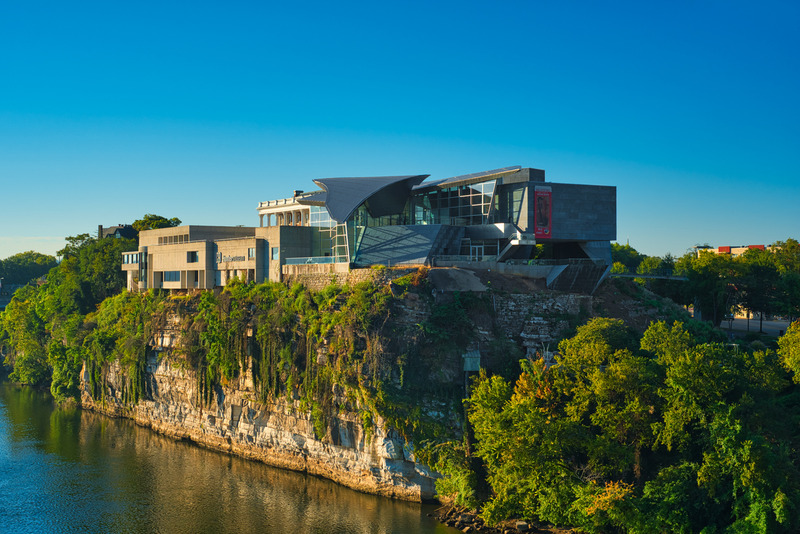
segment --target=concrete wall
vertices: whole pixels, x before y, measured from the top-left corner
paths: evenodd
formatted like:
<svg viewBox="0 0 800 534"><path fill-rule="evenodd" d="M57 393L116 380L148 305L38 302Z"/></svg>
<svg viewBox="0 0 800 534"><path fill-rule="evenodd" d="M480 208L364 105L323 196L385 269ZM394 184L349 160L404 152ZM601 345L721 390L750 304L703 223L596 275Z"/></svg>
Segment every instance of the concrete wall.
<svg viewBox="0 0 800 534"><path fill-rule="evenodd" d="M313 228L306 226L274 226L256 228L256 236L264 240L263 256L265 260L265 279L272 281L280 281L284 278L281 269L284 258L301 257L311 256ZM279 259L276 261L272 259L272 251L276 247L279 252Z"/></svg>
<svg viewBox="0 0 800 534"><path fill-rule="evenodd" d="M219 285L225 285L229 279L236 277L246 281L254 281L259 282L263 281L264 267L264 239L252 237L246 238L220 240L213 243L214 252L214 271L221 273ZM255 249L254 257L250 257L249 249ZM260 255L259 250L263 251Z"/></svg>

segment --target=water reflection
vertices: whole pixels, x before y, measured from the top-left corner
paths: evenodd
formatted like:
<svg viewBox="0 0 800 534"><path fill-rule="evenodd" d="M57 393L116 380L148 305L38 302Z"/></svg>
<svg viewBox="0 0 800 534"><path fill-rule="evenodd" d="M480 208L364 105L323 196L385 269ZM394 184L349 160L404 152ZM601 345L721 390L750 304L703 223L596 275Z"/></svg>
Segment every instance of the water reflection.
<svg viewBox="0 0 800 534"><path fill-rule="evenodd" d="M433 508L358 493L321 479L269 467L167 439L126 420L118 420L75 409L55 408L48 393L0 383L0 531L27 532L112 532L217 533L232 532L393 533L454 532L425 516Z"/></svg>

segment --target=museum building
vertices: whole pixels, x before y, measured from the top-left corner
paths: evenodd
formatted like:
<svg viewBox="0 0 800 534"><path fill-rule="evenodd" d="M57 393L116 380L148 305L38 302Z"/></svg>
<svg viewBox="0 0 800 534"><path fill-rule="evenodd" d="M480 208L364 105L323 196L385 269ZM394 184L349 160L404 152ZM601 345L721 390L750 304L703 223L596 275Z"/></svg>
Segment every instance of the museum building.
<svg viewBox="0 0 800 534"><path fill-rule="evenodd" d="M547 279L548 287L563 286L566 279L587 279L591 290L608 274L611 265L610 242L616 239L616 187L545 182L544 170L516 167L505 168L437 180L427 180L429 174L381 177L326 178L313 180L319 189L309 192L296 190L290 198L262 202L258 204L259 227L182 226L141 232L139 251L124 254L122 268L127 274L127 289L206 289L223 286L233 277L248 281L281 280L288 276L306 273L340 272L372 265L416 265L488 268Z"/></svg>

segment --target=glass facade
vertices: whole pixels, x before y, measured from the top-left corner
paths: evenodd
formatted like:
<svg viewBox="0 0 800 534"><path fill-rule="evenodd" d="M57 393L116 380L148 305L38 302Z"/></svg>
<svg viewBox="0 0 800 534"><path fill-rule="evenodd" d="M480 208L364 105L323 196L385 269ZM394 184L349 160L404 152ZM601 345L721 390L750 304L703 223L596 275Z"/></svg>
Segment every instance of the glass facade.
<svg viewBox="0 0 800 534"><path fill-rule="evenodd" d="M456 226L465 226L489 224L497 222L517 222L522 204L523 190L512 191L504 195L500 202L495 196L496 180L432 190L414 194L408 200L400 213L377 217L370 215L368 201L359 206L345 223L341 224L330 218L327 209L321 206L310 206L309 225L313 228L311 257L331 257L334 262L348 262L357 255L362 239L368 227L407 225L429 225L436 224ZM497 241L481 243L482 250L481 255L496 255L498 248Z"/></svg>
<svg viewBox="0 0 800 534"><path fill-rule="evenodd" d="M326 208L319 206L310 206L309 224L312 228L312 247L311 256L316 257L333 257L335 262L350 262L350 242L347 235L353 235L354 222L352 217L344 224L340 224L331 218ZM347 233L350 226L351 231Z"/></svg>
<svg viewBox="0 0 800 534"><path fill-rule="evenodd" d="M484 182L442 189L438 189L414 195L414 224L441 224L459 226L464 226L486 224L493 222L493 199L496 181L492 180Z"/></svg>

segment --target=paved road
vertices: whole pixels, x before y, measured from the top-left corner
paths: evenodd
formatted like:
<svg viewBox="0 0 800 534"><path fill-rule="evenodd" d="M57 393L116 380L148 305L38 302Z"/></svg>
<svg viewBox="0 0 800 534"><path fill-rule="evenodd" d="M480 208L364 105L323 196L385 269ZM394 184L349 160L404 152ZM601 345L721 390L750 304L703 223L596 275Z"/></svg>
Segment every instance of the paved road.
<svg viewBox="0 0 800 534"><path fill-rule="evenodd" d="M763 333L769 335L777 337L785 333L789 325L789 321L771 321L763 320ZM731 328L737 334L748 333L748 320L737 318L730 322L726 320L721 323L720 327L727 331ZM759 332L759 319L749 319L749 332Z"/></svg>

